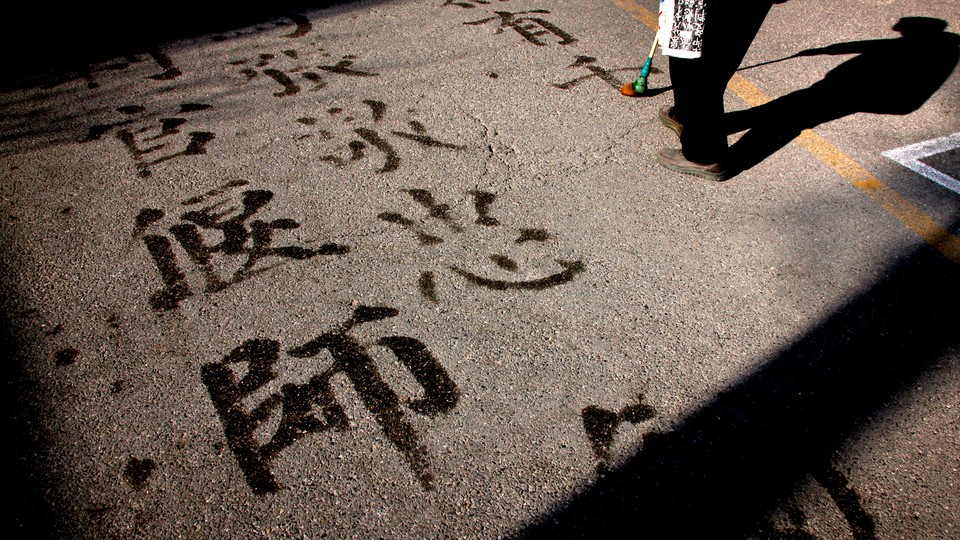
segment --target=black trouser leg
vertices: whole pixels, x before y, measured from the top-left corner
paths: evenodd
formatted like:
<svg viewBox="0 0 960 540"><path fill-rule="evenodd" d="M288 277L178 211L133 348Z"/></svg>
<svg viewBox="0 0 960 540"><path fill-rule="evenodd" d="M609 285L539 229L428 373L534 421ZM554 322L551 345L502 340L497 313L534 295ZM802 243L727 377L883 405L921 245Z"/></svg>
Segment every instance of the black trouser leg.
<svg viewBox="0 0 960 540"><path fill-rule="evenodd" d="M724 112L724 93L727 83L736 71L757 34L771 6L769 0L741 1L707 0L706 24L703 50L700 58L694 59L669 58L669 65L672 84L674 88L675 114L684 127L681 136L681 144L684 155L688 160L703 164L721 162L728 147L726 132L722 123Z"/></svg>
<svg viewBox="0 0 960 540"><path fill-rule="evenodd" d="M727 138L721 124L724 111L723 102L723 92L726 82L718 80L711 67L703 58L695 59L685 59L670 57L669 66L674 93L675 114L684 127L680 137L682 150L686 159L699 163L716 163L721 159L727 148Z"/></svg>

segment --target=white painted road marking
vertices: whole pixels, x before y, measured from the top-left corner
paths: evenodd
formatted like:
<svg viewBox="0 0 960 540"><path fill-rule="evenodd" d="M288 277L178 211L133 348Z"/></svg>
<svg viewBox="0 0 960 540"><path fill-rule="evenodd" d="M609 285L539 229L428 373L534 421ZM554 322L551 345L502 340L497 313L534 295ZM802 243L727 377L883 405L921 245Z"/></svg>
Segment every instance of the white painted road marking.
<svg viewBox="0 0 960 540"><path fill-rule="evenodd" d="M883 152L884 156L906 167L956 193L960 195L960 180L949 175L920 161L927 157L955 149L960 148L960 132L950 135Z"/></svg>

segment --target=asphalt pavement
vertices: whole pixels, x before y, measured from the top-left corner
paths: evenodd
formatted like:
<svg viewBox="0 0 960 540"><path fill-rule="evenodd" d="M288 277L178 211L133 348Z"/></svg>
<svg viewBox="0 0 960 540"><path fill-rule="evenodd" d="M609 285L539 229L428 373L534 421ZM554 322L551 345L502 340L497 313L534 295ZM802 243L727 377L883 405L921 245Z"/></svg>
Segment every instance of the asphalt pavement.
<svg viewBox="0 0 960 540"><path fill-rule="evenodd" d="M653 40L658 3L650 0L372 0L230 11L176 4L158 14L61 11L38 5L5 37L11 56L0 96L0 246L4 357L4 456L8 465L7 530L22 538L683 538L948 539L960 536L960 266L960 2L791 0L773 5L725 96L730 142L748 166L721 183L660 168L654 154L679 142L656 113L673 102L667 61L657 49L645 95L627 98L619 88L637 77Z"/></svg>

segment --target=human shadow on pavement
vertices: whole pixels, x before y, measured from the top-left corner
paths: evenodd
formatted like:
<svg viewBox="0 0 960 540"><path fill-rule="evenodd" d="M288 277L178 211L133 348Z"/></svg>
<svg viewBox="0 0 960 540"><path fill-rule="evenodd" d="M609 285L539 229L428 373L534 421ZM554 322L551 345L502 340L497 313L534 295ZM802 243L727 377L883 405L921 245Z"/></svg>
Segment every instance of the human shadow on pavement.
<svg viewBox="0 0 960 540"><path fill-rule="evenodd" d="M948 79L960 59L960 36L946 31L947 21L925 17L904 17L891 28L902 35L898 38L848 42L801 51L790 58L823 55L858 55L829 71L822 80L805 89L799 90L749 109L727 113L723 120L729 134L749 130L730 147L730 167L733 176L753 167L785 146L804 130L857 113L904 115L917 111Z"/></svg>
<svg viewBox="0 0 960 540"><path fill-rule="evenodd" d="M807 538L801 530L770 536L770 516L790 503L791 496L811 476L823 485L839 452L898 397L928 371L960 355L960 266L928 246L902 258L873 286L838 309L815 328L708 402L669 431L646 435L637 454L517 534L516 538L603 538L629 531L639 538ZM856 540L876 539L875 521L863 511L844 484L837 504Z"/></svg>

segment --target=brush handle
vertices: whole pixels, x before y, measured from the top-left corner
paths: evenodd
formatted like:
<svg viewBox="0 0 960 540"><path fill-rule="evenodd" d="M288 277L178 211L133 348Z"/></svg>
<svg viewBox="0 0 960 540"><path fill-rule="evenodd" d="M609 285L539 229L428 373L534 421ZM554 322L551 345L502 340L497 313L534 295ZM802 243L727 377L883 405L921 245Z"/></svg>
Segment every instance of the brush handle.
<svg viewBox="0 0 960 540"><path fill-rule="evenodd" d="M659 29L660 31L659 27L656 31L655 38L651 47L650 51L648 55L648 61L653 58L657 44L658 44L659 36Z"/></svg>
<svg viewBox="0 0 960 540"><path fill-rule="evenodd" d="M645 92L647 88L647 78L652 66L652 62L659 39L659 28L658 28L648 56L637 79L633 82L633 89L636 94L641 94Z"/></svg>

